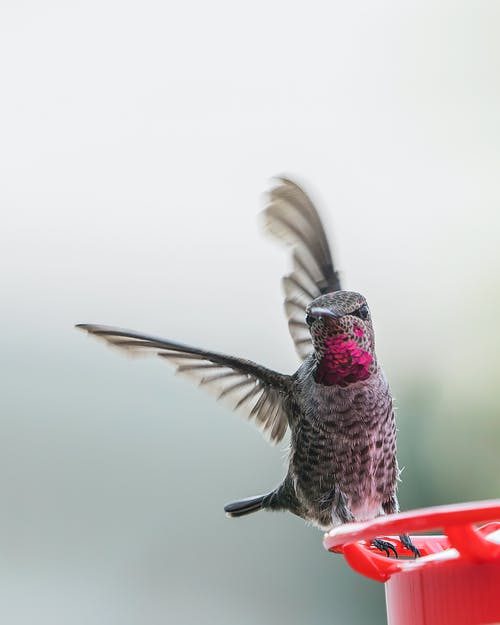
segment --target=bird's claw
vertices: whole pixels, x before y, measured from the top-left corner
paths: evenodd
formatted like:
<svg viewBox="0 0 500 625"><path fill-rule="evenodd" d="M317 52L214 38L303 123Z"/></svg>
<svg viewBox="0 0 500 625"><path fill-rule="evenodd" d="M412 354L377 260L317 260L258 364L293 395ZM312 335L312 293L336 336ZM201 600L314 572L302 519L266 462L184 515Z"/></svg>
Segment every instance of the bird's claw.
<svg viewBox="0 0 500 625"><path fill-rule="evenodd" d="M419 550L416 546L415 546L411 540L410 536L408 534L400 535L400 539L402 544L405 548L406 549L412 552L415 559L422 556Z"/></svg>
<svg viewBox="0 0 500 625"><path fill-rule="evenodd" d="M385 540L379 539L373 539L371 542L372 546L379 550L385 552L386 557L391 557L391 550L393 553L395 558L398 558L398 554L396 549L394 545L390 542Z"/></svg>

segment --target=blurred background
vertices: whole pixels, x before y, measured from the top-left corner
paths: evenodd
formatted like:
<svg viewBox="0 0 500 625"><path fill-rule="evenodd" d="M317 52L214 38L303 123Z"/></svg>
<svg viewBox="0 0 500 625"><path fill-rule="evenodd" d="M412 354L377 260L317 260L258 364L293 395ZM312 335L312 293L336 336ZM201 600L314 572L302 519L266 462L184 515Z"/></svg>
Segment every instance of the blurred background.
<svg viewBox="0 0 500 625"><path fill-rule="evenodd" d="M285 173L304 183L322 212L345 287L366 293L374 315L379 354L398 402L402 508L494 497L500 492L499 285L500 5L495 2L257 2L249 5L227 2L33 2L4 2L0 11L0 105L1 403L0 440L0 620L10 625L55 623L140 625L173 624L384 624L383 586L355 576L339 557L322 550L322 534L291 515L258 514L235 522L224 518L224 502L262 492L278 483L284 473L284 450L270 448L252 426L178 377L160 360L128 360L72 329L77 322L102 322L166 336L187 343L244 356L289 373L298 366L281 309L280 278L288 267L286 252L260 234L256 218L271 176Z"/></svg>

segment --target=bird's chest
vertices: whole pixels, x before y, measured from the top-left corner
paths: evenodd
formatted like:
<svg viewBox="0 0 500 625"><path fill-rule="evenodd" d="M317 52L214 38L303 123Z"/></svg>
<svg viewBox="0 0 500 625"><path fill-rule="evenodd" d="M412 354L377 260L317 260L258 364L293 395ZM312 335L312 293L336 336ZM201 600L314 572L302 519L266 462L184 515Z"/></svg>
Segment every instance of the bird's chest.
<svg viewBox="0 0 500 625"><path fill-rule="evenodd" d="M392 408L388 401L376 411L373 406L365 407L353 406L341 411L335 403L319 402L313 414L309 413L301 420L293 436L294 460L316 471L322 476L335 475L338 481L349 475L356 476L360 479L376 472L378 466L383 464L392 451L392 440L395 436Z"/></svg>
<svg viewBox="0 0 500 625"><path fill-rule="evenodd" d="M295 433L298 444L310 445L315 440L318 444L327 443L333 444L337 452L356 455L356 449L363 445L385 439L387 429L392 430L394 426L392 399L385 379L376 378L365 382L359 382L346 388L316 384L307 384L298 395L298 410L299 416Z"/></svg>

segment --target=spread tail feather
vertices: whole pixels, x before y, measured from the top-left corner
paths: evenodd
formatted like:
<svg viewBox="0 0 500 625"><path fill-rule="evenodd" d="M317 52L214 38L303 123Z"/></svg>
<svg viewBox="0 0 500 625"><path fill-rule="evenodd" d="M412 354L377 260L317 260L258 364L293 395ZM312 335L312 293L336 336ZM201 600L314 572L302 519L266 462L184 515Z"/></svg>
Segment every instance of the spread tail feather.
<svg viewBox="0 0 500 625"><path fill-rule="evenodd" d="M230 503L224 506L224 509L228 517L234 518L246 515L257 511L264 507L265 501L268 497L268 495L262 495L260 496L247 498Z"/></svg>

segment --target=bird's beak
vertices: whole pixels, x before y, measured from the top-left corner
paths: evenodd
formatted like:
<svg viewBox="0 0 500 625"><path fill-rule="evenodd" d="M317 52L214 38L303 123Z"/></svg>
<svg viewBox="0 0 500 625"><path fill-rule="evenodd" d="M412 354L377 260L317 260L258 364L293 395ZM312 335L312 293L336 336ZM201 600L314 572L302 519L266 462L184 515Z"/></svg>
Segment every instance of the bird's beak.
<svg viewBox="0 0 500 625"><path fill-rule="evenodd" d="M309 310L308 314L313 317L317 318L322 317L327 317L337 319L344 316L331 310L326 308L320 307L313 307Z"/></svg>

